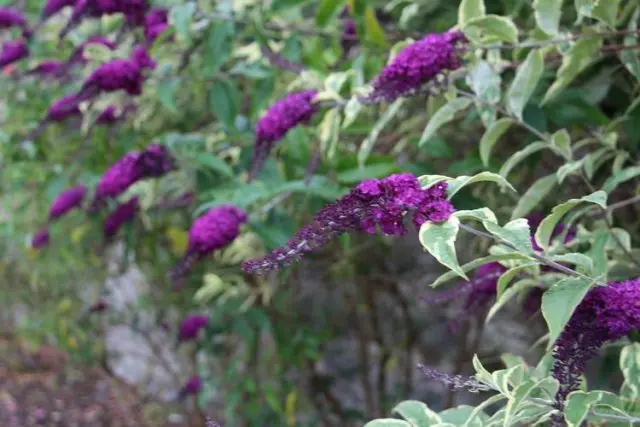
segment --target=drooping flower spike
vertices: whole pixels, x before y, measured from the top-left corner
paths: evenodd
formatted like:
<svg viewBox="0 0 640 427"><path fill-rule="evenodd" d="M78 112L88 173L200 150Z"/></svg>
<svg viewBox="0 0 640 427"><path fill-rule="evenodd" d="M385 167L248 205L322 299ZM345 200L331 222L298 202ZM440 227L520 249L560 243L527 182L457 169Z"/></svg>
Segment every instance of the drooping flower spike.
<svg viewBox="0 0 640 427"><path fill-rule="evenodd" d="M79 105L83 100L75 94L71 94L53 102L49 108L46 119L48 121L57 122L61 122L70 117L74 116L78 116L82 114Z"/></svg>
<svg viewBox="0 0 640 427"><path fill-rule="evenodd" d="M8 41L3 44L0 53L0 69L8 65L19 61L29 56L29 49L26 43L22 40L18 40L14 41Z"/></svg>
<svg viewBox="0 0 640 427"><path fill-rule="evenodd" d="M26 28L26 20L22 14L18 11L14 9L10 8L0 7L0 30L9 28L13 27L17 27Z"/></svg>
<svg viewBox="0 0 640 427"><path fill-rule="evenodd" d="M107 239L114 237L122 226L127 223L133 221L139 209L138 197L134 196L128 201L117 206L115 210L106 218L103 226L104 236Z"/></svg>
<svg viewBox="0 0 640 427"><path fill-rule="evenodd" d="M75 208L80 206L84 200L88 189L83 185L77 185L66 190L59 195L52 204L49 211L49 219L54 220L59 218Z"/></svg>
<svg viewBox="0 0 640 427"><path fill-rule="evenodd" d="M439 182L425 190L421 188L417 178L411 174L403 173L380 179L365 180L336 202L328 205L319 211L310 223L305 226L282 248L277 249L261 259L244 262L243 269L249 273L263 274L297 262L305 255L316 250L343 233L351 231L361 231L374 235L379 228L384 235L403 235L407 231L403 223L405 216L412 216L414 226L419 227L426 221L438 222L445 221L454 211L454 207L446 198L447 183Z"/></svg>
<svg viewBox="0 0 640 427"><path fill-rule="evenodd" d="M146 15L144 25L144 31L146 40L151 43L162 33L168 28L169 24L168 14L168 10L164 8L154 8Z"/></svg>
<svg viewBox="0 0 640 427"><path fill-rule="evenodd" d="M640 278L596 287L589 290L585 297L575 310L560 336L556 341L553 354L555 360L552 370L552 375L560 382L560 388L556 395L556 408L561 410L569 393L578 389L580 385L580 377L585 371L587 362L598 354L599 349L607 342L615 341L640 328Z"/></svg>
<svg viewBox="0 0 640 427"><path fill-rule="evenodd" d="M301 124L308 123L316 111L316 107L313 104L313 100L317 92L314 90L306 90L289 94L272 105L260 119L257 124L253 159L251 169L249 175L249 181L253 180L260 171L266 159L276 143L280 140L292 129Z"/></svg>
<svg viewBox="0 0 640 427"><path fill-rule="evenodd" d="M178 336L178 342L190 341L196 338L200 330L208 325L209 321L209 317L206 315L190 315L185 318L181 323L179 327Z"/></svg>
<svg viewBox="0 0 640 427"><path fill-rule="evenodd" d="M445 76L447 72L454 71L462 66L458 44L466 40L464 34L458 31L451 31L443 33L432 33L402 49L373 81L373 92L361 100L366 103L381 101L390 102L400 97L411 95L421 90L427 83L437 83L436 79Z"/></svg>
<svg viewBox="0 0 640 427"><path fill-rule="evenodd" d="M50 241L50 237L49 232L47 229L42 229L35 234L32 239L31 246L34 249L40 249L48 245Z"/></svg>
<svg viewBox="0 0 640 427"><path fill-rule="evenodd" d="M241 225L247 221L247 216L244 211L232 205L222 205L211 209L194 221L189 233L188 246L185 254L183 258L174 269L169 273L172 280L177 280L189 271L193 265L211 253L228 245L239 235Z"/></svg>

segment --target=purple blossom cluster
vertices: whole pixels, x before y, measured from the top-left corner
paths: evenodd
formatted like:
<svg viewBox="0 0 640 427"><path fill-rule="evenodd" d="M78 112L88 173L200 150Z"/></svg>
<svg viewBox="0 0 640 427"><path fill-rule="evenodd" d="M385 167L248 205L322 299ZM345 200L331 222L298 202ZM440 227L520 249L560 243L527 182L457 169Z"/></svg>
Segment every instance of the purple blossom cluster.
<svg viewBox="0 0 640 427"><path fill-rule="evenodd" d="M83 100L76 94L71 94L53 102L50 106L47 115L47 121L61 122L72 116L77 116L81 115L81 111L79 105Z"/></svg>
<svg viewBox="0 0 640 427"><path fill-rule="evenodd" d="M404 225L404 217L412 214L414 226L419 227L426 221L438 222L445 221L454 211L454 207L446 198L447 183L442 182L438 183L425 190L421 188L416 177L408 173L392 175L386 178L365 180L336 202L328 205L317 213L311 222L305 226L282 248L277 249L263 258L245 262L243 268L246 272L259 274L278 269L282 266L288 266L298 261L306 254L313 252L341 234L352 230L375 234L379 227L383 235L403 235L407 231Z"/></svg>
<svg viewBox="0 0 640 427"><path fill-rule="evenodd" d="M16 62L28 57L29 53L29 49L25 41L21 40L17 40L13 41L8 41L3 44L0 53L0 69L8 65Z"/></svg>
<svg viewBox="0 0 640 427"><path fill-rule="evenodd" d="M206 315L190 315L185 318L181 323L179 327L178 336L178 341L181 342L188 341L192 340L196 338L200 330L208 325L209 321L209 317Z"/></svg>
<svg viewBox="0 0 640 427"><path fill-rule="evenodd" d="M249 176L250 180L254 178L259 172L265 160L268 156L276 142L283 138L287 132L297 126L308 122L316 111L316 107L313 104L313 100L317 92L314 90L304 90L306 91L295 92L290 94L273 104L259 120L257 124L254 154L251 170Z"/></svg>
<svg viewBox="0 0 640 427"><path fill-rule="evenodd" d="M133 51L130 59L115 59L100 66L90 74L83 86L83 92L87 93L98 92L111 92L122 90L133 96L141 95L145 78L144 69L154 69L156 64L145 49L140 46L136 46Z"/></svg>
<svg viewBox="0 0 640 427"><path fill-rule="evenodd" d="M57 197L52 204L49 211L49 219L54 220L59 218L75 208L81 206L81 205L85 198L87 193L87 188L83 185L77 185L66 190Z"/></svg>
<svg viewBox="0 0 640 427"><path fill-rule="evenodd" d="M168 14L168 10L163 8L154 8L146 15L144 23L144 32L146 40L151 43L162 33L168 28L169 24Z"/></svg>
<svg viewBox="0 0 640 427"><path fill-rule="evenodd" d="M190 395L194 395L200 392L202 388L202 381L199 376L195 375L190 378L183 386L178 394L178 400L181 400Z"/></svg>
<svg viewBox="0 0 640 427"><path fill-rule="evenodd" d="M563 408L565 400L569 393L578 389L580 384L580 377L584 372L588 361L598 354L599 350L604 343L617 340L625 336L632 331L640 328L640 278L592 288L575 310L565 328L555 343L554 354L555 362L552 369L552 375L560 382L560 388L556 396L556 405L559 410Z"/></svg>
<svg viewBox="0 0 640 427"><path fill-rule="evenodd" d="M108 239L116 235L118 231L124 224L132 221L139 210L138 196L134 196L128 201L118 205L115 209L105 220L103 226L103 230L105 238Z"/></svg>
<svg viewBox="0 0 640 427"><path fill-rule="evenodd" d="M209 254L230 244L239 235L241 225L247 222L247 216L244 211L232 205L222 205L209 210L203 215L195 220L189 232L188 245L187 250L184 257L172 271L171 276L174 280L178 279L191 269L192 265Z"/></svg>
<svg viewBox="0 0 640 427"><path fill-rule="evenodd" d="M387 65L375 79L373 83L373 92L362 101L367 102L375 102L379 100L390 102L400 97L410 95L418 91L426 84L449 71L457 70L462 64L457 44L466 40L464 34L458 31L450 31L443 33L432 33L409 45L399 52L389 65Z"/></svg>
<svg viewBox="0 0 640 427"><path fill-rule="evenodd" d="M134 151L127 154L111 166L102 176L97 186L94 200L92 203L92 210L99 208L104 200L108 198L114 198L125 192L129 187L140 180L150 178L163 176L175 168L175 160L169 151L165 146L158 144L152 144L143 151Z"/></svg>
<svg viewBox="0 0 640 427"><path fill-rule="evenodd" d="M41 229L34 235L32 239L31 246L34 249L40 249L43 247L48 245L50 241L50 235L48 230L46 229Z"/></svg>
<svg viewBox="0 0 640 427"><path fill-rule="evenodd" d="M13 27L18 27L25 28L27 23L23 15L18 11L14 9L10 8L5 8L3 6L0 10L0 30L5 29Z"/></svg>

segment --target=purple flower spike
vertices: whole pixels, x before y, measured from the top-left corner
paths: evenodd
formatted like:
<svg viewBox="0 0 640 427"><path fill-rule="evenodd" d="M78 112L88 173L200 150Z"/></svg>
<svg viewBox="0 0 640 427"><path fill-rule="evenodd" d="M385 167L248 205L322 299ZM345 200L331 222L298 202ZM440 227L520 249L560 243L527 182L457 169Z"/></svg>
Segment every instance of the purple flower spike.
<svg viewBox="0 0 640 427"><path fill-rule="evenodd" d="M348 17L344 22L343 32L341 38L341 44L343 52L345 56L352 48L358 44L357 35L356 25L354 20Z"/></svg>
<svg viewBox="0 0 640 427"><path fill-rule="evenodd" d="M156 177L160 177L175 169L176 166L175 159L165 145L157 144L150 144L141 156L139 166L141 175L146 178Z"/></svg>
<svg viewBox="0 0 640 427"><path fill-rule="evenodd" d="M163 32L168 28L168 10L163 8L154 8L147 14L145 18L144 29L145 37L148 42L152 42Z"/></svg>
<svg viewBox="0 0 640 427"><path fill-rule="evenodd" d="M101 112L96 119L96 124L113 124L117 122L119 118L117 111L117 107L114 105L110 105Z"/></svg>
<svg viewBox="0 0 640 427"><path fill-rule="evenodd" d="M390 102L400 97L410 95L421 89L425 85L444 73L458 69L462 64L456 43L466 41L463 33L456 31L451 31L440 34L434 32L409 45L399 52L390 64L386 66L373 82L373 92L362 101L373 102L380 100Z"/></svg>
<svg viewBox="0 0 640 427"><path fill-rule="evenodd" d="M179 327L178 341L181 342L192 340L196 338L200 330L208 325L209 321L209 317L206 315L190 315L185 318L181 323Z"/></svg>
<svg viewBox="0 0 640 427"><path fill-rule="evenodd" d="M132 197L130 200L117 206L115 210L107 217L104 223L104 235L107 239L115 236L120 227L126 223L132 221L139 209L138 197Z"/></svg>
<svg viewBox="0 0 640 427"><path fill-rule="evenodd" d="M33 249L40 249L48 245L50 241L50 237L49 232L47 229L43 229L39 231L38 231L33 237L31 245Z"/></svg>
<svg viewBox="0 0 640 427"><path fill-rule="evenodd" d="M199 393L202 388L202 382L200 377L196 375L191 377L185 384L180 391L178 395L178 399L180 400L184 398L189 395L193 395Z"/></svg>
<svg viewBox="0 0 640 427"><path fill-rule="evenodd" d="M138 166L141 153L136 150L126 155L110 167L102 176L97 186L96 193L94 201L94 205L107 198L114 198L121 194L142 177Z"/></svg>
<svg viewBox="0 0 640 427"><path fill-rule="evenodd" d="M439 222L446 220L454 211L454 207L446 198L447 183L438 183L425 190L422 189L416 177L407 173L392 175L386 178L365 180L336 202L328 205L317 213L310 224L303 227L284 247L275 250L264 258L245 262L243 268L245 272L260 274L290 265L300 260L303 256L316 250L343 233L354 230L375 234L379 228L383 235L403 235L407 231L403 222L405 216L412 214L414 226L419 227L426 221Z"/></svg>
<svg viewBox="0 0 640 427"><path fill-rule="evenodd" d="M27 72L27 74L32 75L37 75L41 77L49 76L58 77L64 73L65 69L65 65L63 62L56 60L45 60L40 63L36 66Z"/></svg>
<svg viewBox="0 0 640 427"><path fill-rule="evenodd" d="M232 205L222 205L211 209L199 218L195 220L189 232L189 237L187 250L185 255L175 268L171 271L170 276L175 281L189 271L194 264L209 254L230 244L240 234L240 226L247 221L247 216L244 211Z"/></svg>
<svg viewBox="0 0 640 427"><path fill-rule="evenodd" d="M2 49L0 53L0 69L8 65L21 60L29 56L29 50L25 42L21 40L15 41L7 41L2 45Z"/></svg>
<svg viewBox="0 0 640 427"><path fill-rule="evenodd" d="M156 61L150 56L148 52L144 47L140 45L136 45L133 50L131 56L131 61L136 64L142 69L155 69L157 65Z"/></svg>
<svg viewBox="0 0 640 427"><path fill-rule="evenodd" d="M145 78L143 71L146 67L152 69L157 65L142 46L135 46L131 59L115 59L100 66L90 74L83 87L84 92L89 92L93 90L108 92L112 92L122 90L133 96L140 95Z"/></svg>
<svg viewBox="0 0 640 427"><path fill-rule="evenodd" d="M81 115L81 110L79 109L79 105L82 100L78 98L76 94L72 94L55 101L51 105L48 111L47 117L48 121L61 122L69 117L74 116Z"/></svg>
<svg viewBox="0 0 640 427"><path fill-rule="evenodd" d="M59 218L71 210L81 205L87 193L87 188L83 185L80 185L73 187L66 190L58 196L51 206L49 213L49 219L52 220Z"/></svg>
<svg viewBox="0 0 640 427"><path fill-rule="evenodd" d="M317 91L313 90L307 90L290 94L273 104L259 120L257 124L256 137L252 167L249 176L250 180L254 178L260 170L263 164L276 142L283 138L289 130L301 124L308 123L311 118L316 111L316 107L312 103Z"/></svg>
<svg viewBox="0 0 640 427"><path fill-rule="evenodd" d="M5 29L10 28L15 26L25 28L26 26L26 21L21 13L14 9L8 8L0 8L0 29Z"/></svg>
<svg viewBox="0 0 640 427"><path fill-rule="evenodd" d="M555 343L554 354L555 362L551 373L560 383L560 388L556 396L556 409L562 409L566 398L569 393L578 389L580 384L580 377L584 372L588 361L598 354L599 350L604 343L617 340L625 336L632 331L640 328L640 278L592 288L577 307L565 328Z"/></svg>

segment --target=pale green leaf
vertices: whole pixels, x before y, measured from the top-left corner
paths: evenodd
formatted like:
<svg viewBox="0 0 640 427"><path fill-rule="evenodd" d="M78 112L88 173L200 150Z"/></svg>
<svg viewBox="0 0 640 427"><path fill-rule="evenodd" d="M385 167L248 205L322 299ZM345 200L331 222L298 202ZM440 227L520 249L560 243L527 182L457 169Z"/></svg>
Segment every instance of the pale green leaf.
<svg viewBox="0 0 640 427"><path fill-rule="evenodd" d="M367 7L364 18L365 30L365 35L366 39L379 46L384 47L388 47L388 43L386 39L384 31L377 19L375 11L373 7Z"/></svg>
<svg viewBox="0 0 640 427"><path fill-rule="evenodd" d="M622 350L620 356L620 367L625 379L620 390L620 396L626 403L623 408L630 413L636 414L640 414L640 343L636 342L626 346Z"/></svg>
<svg viewBox="0 0 640 427"><path fill-rule="evenodd" d="M413 427L407 422L402 420L390 419L377 419L379 420L374 420L367 423L364 427Z"/></svg>
<svg viewBox="0 0 640 427"><path fill-rule="evenodd" d="M550 139L550 142L555 151L566 159L570 161L572 157L571 140L570 135L566 129L561 129L553 134Z"/></svg>
<svg viewBox="0 0 640 427"><path fill-rule="evenodd" d="M563 0L534 0L533 5L536 20L538 27L548 34L552 36L558 35L559 26L562 10Z"/></svg>
<svg viewBox="0 0 640 427"><path fill-rule="evenodd" d="M331 19L338 14L340 8L345 2L345 0L322 0L316 11L316 24L320 27L326 26Z"/></svg>
<svg viewBox="0 0 640 427"><path fill-rule="evenodd" d="M492 387L492 388L496 388L491 373L484 367L476 354L474 354L472 360L472 364L476 372L475 377L479 381L480 381Z"/></svg>
<svg viewBox="0 0 640 427"><path fill-rule="evenodd" d="M524 217L526 215L538 206L541 201L548 195L555 186L556 182L556 177L554 173L550 175L546 176L539 179L527 190L519 200L515 208L512 213L512 219Z"/></svg>
<svg viewBox="0 0 640 427"><path fill-rule="evenodd" d="M579 253L569 253L567 254L555 255L551 257L553 261L572 264L577 266L579 271L588 275L593 273L593 262L591 258L583 254Z"/></svg>
<svg viewBox="0 0 640 427"><path fill-rule="evenodd" d="M506 102L508 111L513 114L521 120L523 111L534 91L541 77L544 70L544 58L541 50L535 49L530 52L524 63L519 66L515 77L508 91Z"/></svg>
<svg viewBox="0 0 640 427"><path fill-rule="evenodd" d="M605 229L595 234L594 239L589 252L589 255L593 263L593 273L594 277L599 277L603 276L603 279L606 280L607 266L606 246L609 239L609 233Z"/></svg>
<svg viewBox="0 0 640 427"><path fill-rule="evenodd" d="M485 61L478 61L471 69L467 76L467 82L476 95L475 105L485 126L490 127L495 121L497 114L496 108L493 106L499 103L501 96L501 76Z"/></svg>
<svg viewBox="0 0 640 427"><path fill-rule="evenodd" d="M491 262L508 261L526 261L530 259L526 256L516 252L511 252L509 253L497 254L475 259L475 260L463 265L461 268L465 273L470 271L480 266ZM430 284L431 287L435 287L449 280L456 278L458 275L453 272L447 272L437 278L434 282Z"/></svg>
<svg viewBox="0 0 640 427"><path fill-rule="evenodd" d="M530 144L515 153L505 162L500 170L499 174L504 177L507 178L512 169L529 156L534 153L539 151L543 149L549 148L548 144L542 141L538 141Z"/></svg>
<svg viewBox="0 0 640 427"><path fill-rule="evenodd" d="M483 412L485 408L495 404L500 401L505 399L506 397L500 394L495 395L490 397L479 404L475 408L469 415L467 419L461 427L483 427L487 425L488 419L489 417Z"/></svg>
<svg viewBox="0 0 640 427"><path fill-rule="evenodd" d="M485 207L473 210L463 210L455 211L452 215L460 219L474 219L482 222L486 221L490 222L497 223L497 219L494 213L490 209Z"/></svg>
<svg viewBox="0 0 640 427"><path fill-rule="evenodd" d="M558 170L556 174L557 179L560 184L564 181L567 176L573 174L577 172L581 169L583 165L582 159L579 161L571 161L561 166Z"/></svg>
<svg viewBox="0 0 640 427"><path fill-rule="evenodd" d="M587 417L588 413L591 408L591 406L599 400L599 396L595 394L579 391L575 391L570 393L566 400L564 413L566 422L568 427L579 427Z"/></svg>
<svg viewBox="0 0 640 427"><path fill-rule="evenodd" d="M177 34L186 40L190 40L190 27L196 8L196 2L188 2L179 5L173 6L170 11L169 18L176 30Z"/></svg>
<svg viewBox="0 0 640 427"><path fill-rule="evenodd" d="M339 109L334 108L327 111L323 119L317 128L317 134L321 145L322 151L326 153L327 158L330 160L334 160L337 150L337 144L339 139L340 129L340 122L341 118Z"/></svg>
<svg viewBox="0 0 640 427"><path fill-rule="evenodd" d="M488 420L488 416L484 413L475 413L475 408L467 405L461 405L456 407L448 409L439 413L444 423L449 423L458 426L466 425L465 424L472 414L474 415L475 419L473 423L467 425L469 427L480 427L484 426L485 421Z"/></svg>
<svg viewBox="0 0 640 427"><path fill-rule="evenodd" d="M627 69L638 79L640 79L640 58L637 51L634 47L638 45L637 28L637 22L640 16L640 8L636 8L631 18L627 27L629 34L624 39L624 46L629 48L620 50L619 55L620 59Z"/></svg>
<svg viewBox="0 0 640 427"><path fill-rule="evenodd" d="M403 401L391 411L398 414L408 421L412 427L430 427L431 425L442 421L438 413L433 411L423 402L413 400Z"/></svg>
<svg viewBox="0 0 640 427"><path fill-rule="evenodd" d="M627 181L640 175L640 166L636 166L634 167L630 167L621 171L614 175L608 178L603 185L602 190L609 193L616 189L618 185Z"/></svg>
<svg viewBox="0 0 640 427"><path fill-rule="evenodd" d="M539 270L539 264L534 262L535 263L528 263L512 267L502 274L499 278L497 282L497 298L499 299L507 288L507 287L515 277L519 274L523 272Z"/></svg>
<svg viewBox="0 0 640 427"><path fill-rule="evenodd" d="M373 126L371 131L360 147L358 154L358 162L360 166L363 166L372 150L375 143L380 133L398 112L404 102L404 98L400 98L390 105L384 113Z"/></svg>
<svg viewBox="0 0 640 427"><path fill-rule="evenodd" d="M352 97L347 103L344 109L345 118L344 119L342 125L343 128L346 128L352 124L355 120L358 114L362 110L362 105L357 97Z"/></svg>
<svg viewBox="0 0 640 427"><path fill-rule="evenodd" d="M577 24L581 22L583 17L591 17L593 9L599 0L574 0L575 9L578 15L578 20Z"/></svg>
<svg viewBox="0 0 640 427"><path fill-rule="evenodd" d="M498 119L490 128L489 127L481 139L479 144L480 156L482 161L485 166L489 165L489 161L492 150L498 140L515 122L513 119L507 118Z"/></svg>
<svg viewBox="0 0 640 427"><path fill-rule="evenodd" d="M489 232L503 241L508 242L518 250L526 254L533 252L530 236L531 234L527 219L521 218L510 221L503 227L493 223L487 222L483 224Z"/></svg>
<svg viewBox="0 0 640 427"><path fill-rule="evenodd" d="M508 288L497 298L495 302L491 307L486 317L485 322L489 322L501 308L515 296L528 289L531 288L537 287L538 283L535 279L526 279L526 278L518 281L512 286Z"/></svg>
<svg viewBox="0 0 640 427"><path fill-rule="evenodd" d="M462 0L458 9L458 27L463 28L465 23L474 18L481 17L486 15L486 9L484 4L484 0Z"/></svg>
<svg viewBox="0 0 640 427"><path fill-rule="evenodd" d="M422 135L419 141L419 146L421 146L434 136L437 131L445 124L453 120L458 112L470 106L471 100L464 98L454 98L438 110L430 119L422 134Z"/></svg>
<svg viewBox="0 0 640 427"><path fill-rule="evenodd" d="M608 24L612 28L616 28L618 10L620 4L620 0L599 0L595 6L592 11L592 17L599 19Z"/></svg>
<svg viewBox="0 0 640 427"><path fill-rule="evenodd" d="M459 191L466 186L472 184L480 182L495 182L504 187L506 187L515 192L517 192L506 179L499 175L491 172L482 172L472 176L460 176L454 179L448 181L447 192L449 200Z"/></svg>
<svg viewBox="0 0 640 427"><path fill-rule="evenodd" d="M487 38L486 42L495 41L506 41L514 44L518 42L518 30L512 20L504 16L492 15L485 15L487 16L478 17L471 19L467 22L464 28L465 30L469 28L477 28L481 30Z"/></svg>
<svg viewBox="0 0 640 427"><path fill-rule="evenodd" d="M593 285L593 283L585 279L570 277L555 284L543 294L542 301L542 312L548 327L549 333L549 346L553 344L560 334L571 317L577 306L582 300L588 291Z"/></svg>
<svg viewBox="0 0 640 427"><path fill-rule="evenodd" d="M421 227L419 233L419 240L423 247L441 263L449 268L458 275L468 281L468 278L458 263L455 246L455 242L459 229L459 220L455 217L451 217L446 221L441 223L425 222Z"/></svg>

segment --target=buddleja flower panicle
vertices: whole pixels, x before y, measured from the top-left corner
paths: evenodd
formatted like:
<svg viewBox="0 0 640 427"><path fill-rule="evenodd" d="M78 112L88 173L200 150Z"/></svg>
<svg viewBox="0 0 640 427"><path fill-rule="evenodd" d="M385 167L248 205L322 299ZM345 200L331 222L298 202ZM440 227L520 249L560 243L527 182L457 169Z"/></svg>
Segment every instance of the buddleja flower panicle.
<svg viewBox="0 0 640 427"><path fill-rule="evenodd" d="M417 228L427 221L440 222L446 220L454 210L453 206L446 198L447 183L438 183L423 191L415 175L405 174L392 175L384 179L365 180L336 202L326 206L315 215L311 222L298 231L285 247L274 250L262 259L247 261L243 267L246 272L259 274L278 269L282 266L288 266L298 261L305 255L316 250L341 234L350 231L360 231L375 235L378 229L385 235L404 235L407 231L404 225L404 218L409 214L413 216L413 223Z"/></svg>
<svg viewBox="0 0 640 427"><path fill-rule="evenodd" d="M81 184L70 188L61 193L54 201L51 206L49 212L49 219L52 220L59 218L71 210L81 205L84 200L87 193L87 187Z"/></svg>
<svg viewBox="0 0 640 427"><path fill-rule="evenodd" d="M21 60L29 56L29 49L26 43L22 40L18 40L14 41L8 41L3 44L0 53L0 69L8 65Z"/></svg>
<svg viewBox="0 0 640 427"><path fill-rule="evenodd" d="M438 370L421 364L419 364L418 368L427 378L441 382L451 389L458 390L463 389L472 392L487 391L491 390L489 386L477 380L476 378L458 374L458 375L447 374Z"/></svg>
<svg viewBox="0 0 640 427"><path fill-rule="evenodd" d="M113 212L106 218L103 227L104 235L107 240L115 236L120 228L126 223L133 221L140 207L139 204L138 197L134 196L129 200L117 206Z"/></svg>
<svg viewBox="0 0 640 427"><path fill-rule="evenodd" d="M438 79L447 73L456 70L462 66L459 44L467 40L461 31L450 31L443 33L432 33L402 49L373 81L373 92L362 100L365 104L380 101L390 102L400 97L409 96L420 90L428 83L438 83Z"/></svg>

